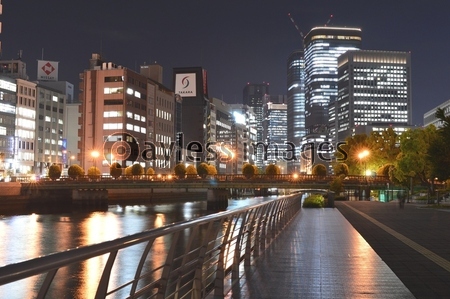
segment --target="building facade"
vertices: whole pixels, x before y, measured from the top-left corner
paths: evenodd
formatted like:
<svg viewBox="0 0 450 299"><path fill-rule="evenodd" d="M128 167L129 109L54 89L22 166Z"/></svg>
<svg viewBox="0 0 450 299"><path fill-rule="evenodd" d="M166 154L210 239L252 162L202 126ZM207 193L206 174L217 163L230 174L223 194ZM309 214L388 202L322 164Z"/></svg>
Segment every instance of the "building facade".
<svg viewBox="0 0 450 299"><path fill-rule="evenodd" d="M403 52L360 50L358 51L349 51L339 57L338 62L339 66L338 97L334 104L330 104L330 121L334 120L336 131L335 140L342 141L358 132L367 131L378 131L385 127L392 127L399 134L412 124L411 70L411 57L409 52ZM367 130L362 128L367 126Z"/></svg>
<svg viewBox="0 0 450 299"><path fill-rule="evenodd" d="M337 60L339 56L347 51L361 48L362 37L361 30L357 28L333 27L315 27L306 35L304 40L305 50L304 54L305 60L305 124L307 133L321 133L329 130L329 126L328 105L336 100L338 91L337 84L338 75L337 72L338 67Z"/></svg>
<svg viewBox="0 0 450 299"><path fill-rule="evenodd" d="M287 168L289 174L300 170L300 146L302 138L306 135L305 116L305 69L304 50L296 50L290 54L287 63L287 141L292 142L295 146L295 152L294 150L295 157L287 162Z"/></svg>
<svg viewBox="0 0 450 299"><path fill-rule="evenodd" d="M0 77L0 179L2 180L16 172L17 166L14 159L17 152L17 145L15 135L16 94L17 86L14 79L6 77Z"/></svg>
<svg viewBox="0 0 450 299"><path fill-rule="evenodd" d="M438 108L444 110L444 115L449 117L450 113L450 100L448 100L434 108L426 112L423 117L423 121L424 127L431 125L433 125L437 128L441 128L443 125L442 121L436 118L435 114L436 114Z"/></svg>
<svg viewBox="0 0 450 299"><path fill-rule="evenodd" d="M243 94L243 104L253 108L255 115L255 126L257 131L256 136L256 141L261 144L264 143L264 133L263 122L265 117L264 112L265 105L269 102L270 93L269 92L269 84L267 83L255 84L249 83L244 87ZM263 167L264 163L264 148L261 146L254 148L256 157L255 163L259 168Z"/></svg>

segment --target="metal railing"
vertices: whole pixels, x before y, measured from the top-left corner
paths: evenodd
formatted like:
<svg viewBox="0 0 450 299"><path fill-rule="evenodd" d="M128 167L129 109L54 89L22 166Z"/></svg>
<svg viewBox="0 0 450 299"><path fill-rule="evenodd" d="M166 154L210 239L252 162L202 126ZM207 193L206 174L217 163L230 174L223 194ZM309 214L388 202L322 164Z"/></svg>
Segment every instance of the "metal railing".
<svg viewBox="0 0 450 299"><path fill-rule="evenodd" d="M272 200L254 206L222 212L187 221L166 226L98 244L78 248L6 266L0 268L0 285L16 283L20 280L38 277L31 282L36 290L36 298L52 297L52 292L58 272L66 272L67 267L81 267L85 263L97 259L102 266L93 273L89 273L90 280L98 281L94 298L205 298L209 296L223 297L234 287L239 287L239 279L243 273L243 267L250 265L253 259L259 256L301 209L301 195L297 194ZM138 261L134 265L128 257ZM92 277L95 273L99 273L97 277ZM67 279L73 279L70 274Z"/></svg>

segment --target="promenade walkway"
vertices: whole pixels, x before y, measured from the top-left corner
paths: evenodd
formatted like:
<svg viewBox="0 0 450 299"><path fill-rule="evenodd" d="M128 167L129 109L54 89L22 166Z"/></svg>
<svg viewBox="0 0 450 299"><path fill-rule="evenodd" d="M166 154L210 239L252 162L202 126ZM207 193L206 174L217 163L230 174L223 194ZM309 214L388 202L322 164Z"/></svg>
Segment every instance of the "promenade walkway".
<svg viewBox="0 0 450 299"><path fill-rule="evenodd" d="M340 212L342 204L338 203L339 209L303 209L291 223L270 246L262 257L258 258L253 266L248 268L237 286L228 294L227 298L281 298L285 299L294 298L397 298L416 298L404 284ZM347 202L342 209L346 209L350 213L357 213L345 205L353 206L353 202ZM364 202L372 206L382 206L384 203ZM370 221L364 219L360 226L372 225Z"/></svg>

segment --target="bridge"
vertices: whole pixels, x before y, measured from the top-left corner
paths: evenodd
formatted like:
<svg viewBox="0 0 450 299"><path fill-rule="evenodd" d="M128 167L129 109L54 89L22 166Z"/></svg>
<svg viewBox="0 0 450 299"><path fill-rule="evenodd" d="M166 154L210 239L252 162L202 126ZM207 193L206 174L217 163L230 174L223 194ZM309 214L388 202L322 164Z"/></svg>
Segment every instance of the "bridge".
<svg viewBox="0 0 450 299"><path fill-rule="evenodd" d="M57 180L51 180L48 178L42 178L37 181L27 181L22 183L23 189L35 189L48 190L66 188L88 189L92 188L105 189L137 189L160 188L184 188L195 189L224 188L228 189L233 188L268 188L291 189L328 189L331 182L337 178L333 175L324 176L316 175L290 175L286 174L274 175L259 174L247 179L244 175L213 175L202 178L198 176L187 176L181 179L169 174L163 175L153 175L121 176L116 179L110 176L81 176L74 179L67 177L63 177ZM345 188L353 189L364 185L369 187L374 190L386 189L387 184L390 182L388 177L380 176L348 176L342 181Z"/></svg>

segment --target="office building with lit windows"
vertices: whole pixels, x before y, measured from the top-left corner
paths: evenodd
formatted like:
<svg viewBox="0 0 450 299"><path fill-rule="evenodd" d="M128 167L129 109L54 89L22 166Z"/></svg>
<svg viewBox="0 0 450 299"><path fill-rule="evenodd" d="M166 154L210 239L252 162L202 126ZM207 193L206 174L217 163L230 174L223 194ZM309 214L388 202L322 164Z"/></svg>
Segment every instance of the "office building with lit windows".
<svg viewBox="0 0 450 299"><path fill-rule="evenodd" d="M436 113L438 109L439 108L443 110L444 114L447 118L450 114L450 100L448 100L426 112L423 117L423 123L424 127L431 125L433 125L437 128L441 128L444 124L441 120L436 117Z"/></svg>
<svg viewBox="0 0 450 299"><path fill-rule="evenodd" d="M368 50L360 50L358 51L349 51L339 57L338 62L339 70L338 97L331 110L337 132L336 140L343 141L348 137L360 133L369 133L375 131L380 131L390 127L400 134L412 124L411 72L411 57L409 52L378 51Z"/></svg>
<svg viewBox="0 0 450 299"><path fill-rule="evenodd" d="M140 68L142 73L137 73L125 67L118 66L111 62L104 62L99 54L93 54L90 63L90 69L84 71L80 76L81 80L80 87L80 113L79 148L80 152L78 159L85 170L92 166L96 166L103 173L109 173L109 167L111 163L117 162L124 168L136 163L140 164L146 169L152 166L156 170L170 170L170 164L165 161L164 155L174 139L174 123L175 99L173 91L166 88L157 79L148 78L154 74L145 67ZM159 146L162 142L164 147Z"/></svg>
<svg viewBox="0 0 450 299"><path fill-rule="evenodd" d="M269 89L269 84L267 83L253 84L255 83L249 83L244 87L243 94L243 104L253 108L255 114L256 128L257 129L256 140L258 142L264 142L264 127L263 129L264 111L265 106L269 101L270 96ZM260 146L259 146L253 150L255 150L256 160L255 162L258 167L263 167L264 163L263 159L264 149Z"/></svg>
<svg viewBox="0 0 450 299"><path fill-rule="evenodd" d="M313 133L323 133L334 128L328 128L329 122L328 109L328 105L336 100L338 91L337 84L338 79L337 68L338 65L337 60L339 56L347 51L359 49L361 46L362 36L361 29L357 28L333 27L315 27L306 35L304 40L305 50L304 54L305 62L305 125L308 134Z"/></svg>
<svg viewBox="0 0 450 299"><path fill-rule="evenodd" d="M287 105L284 103L275 103L269 102L266 109L265 125L266 135L265 142L267 146L267 159L264 159L265 165L274 164L279 165L281 169L285 174L287 162L286 158L287 146L286 140L287 138Z"/></svg>
<svg viewBox="0 0 450 299"><path fill-rule="evenodd" d="M292 159L287 162L288 173L296 172L300 170L300 162L299 158L300 154L300 146L302 138L306 135L305 118L305 63L303 50L296 50L290 54L287 63L287 141L292 142L295 146L295 157L291 157Z"/></svg>

